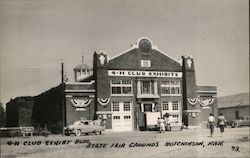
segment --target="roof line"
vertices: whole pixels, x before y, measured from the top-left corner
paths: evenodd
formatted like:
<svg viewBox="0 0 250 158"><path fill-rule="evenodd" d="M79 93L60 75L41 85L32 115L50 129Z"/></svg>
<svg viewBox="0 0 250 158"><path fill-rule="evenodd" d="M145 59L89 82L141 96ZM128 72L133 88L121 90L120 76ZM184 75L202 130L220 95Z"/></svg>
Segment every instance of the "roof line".
<svg viewBox="0 0 250 158"><path fill-rule="evenodd" d="M239 105L225 106L218 107L220 106L217 107L219 108L230 108L237 107L246 106L250 106L250 104L242 104L244 105Z"/></svg>
<svg viewBox="0 0 250 158"><path fill-rule="evenodd" d="M126 50L125 50L109 59L110 60L111 60L120 56L134 49L139 48L139 43L142 39L146 39L146 40L150 41L152 49L153 50L155 50L166 56L175 61L179 64L180 64L179 62L168 55L162 51L155 45L153 45L153 43L149 38L145 37L140 37L137 41L137 42L131 45L131 48L130 48Z"/></svg>

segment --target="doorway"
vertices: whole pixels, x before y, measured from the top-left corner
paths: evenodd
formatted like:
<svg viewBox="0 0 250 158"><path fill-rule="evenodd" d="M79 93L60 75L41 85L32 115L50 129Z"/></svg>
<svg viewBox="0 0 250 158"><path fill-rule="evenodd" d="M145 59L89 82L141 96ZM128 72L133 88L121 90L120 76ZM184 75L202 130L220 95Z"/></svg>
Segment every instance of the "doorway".
<svg viewBox="0 0 250 158"><path fill-rule="evenodd" d="M239 111L235 111L235 119L239 119Z"/></svg>
<svg viewBox="0 0 250 158"><path fill-rule="evenodd" d="M143 103L144 108L144 112L152 112L153 111L152 108L152 103Z"/></svg>

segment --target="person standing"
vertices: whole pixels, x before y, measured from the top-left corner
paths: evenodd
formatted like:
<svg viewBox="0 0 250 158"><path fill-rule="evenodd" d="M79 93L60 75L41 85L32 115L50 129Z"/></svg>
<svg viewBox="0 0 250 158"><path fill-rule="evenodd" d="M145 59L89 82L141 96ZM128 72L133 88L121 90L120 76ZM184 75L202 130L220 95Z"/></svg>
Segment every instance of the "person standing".
<svg viewBox="0 0 250 158"><path fill-rule="evenodd" d="M170 131L171 130L170 127L170 123L169 116L168 115L164 117L164 121L165 129L166 131Z"/></svg>
<svg viewBox="0 0 250 158"><path fill-rule="evenodd" d="M208 118L208 125L210 129L210 137L212 137L214 133L215 120L213 115L211 112L210 115Z"/></svg>
<svg viewBox="0 0 250 158"><path fill-rule="evenodd" d="M160 133L165 132L165 130L164 119L160 118L158 118L158 124L160 128Z"/></svg>
<svg viewBox="0 0 250 158"><path fill-rule="evenodd" d="M225 129L226 122L225 118L222 113L220 113L218 119L218 123L220 128L221 136L222 138L224 131L224 127Z"/></svg>

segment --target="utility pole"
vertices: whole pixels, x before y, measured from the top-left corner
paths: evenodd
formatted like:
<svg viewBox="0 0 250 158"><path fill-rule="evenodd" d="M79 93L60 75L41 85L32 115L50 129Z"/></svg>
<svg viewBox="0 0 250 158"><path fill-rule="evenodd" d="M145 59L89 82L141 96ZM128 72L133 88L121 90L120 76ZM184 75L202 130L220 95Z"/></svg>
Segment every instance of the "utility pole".
<svg viewBox="0 0 250 158"><path fill-rule="evenodd" d="M62 58L61 60L61 82L63 85L64 81L64 64Z"/></svg>
<svg viewBox="0 0 250 158"><path fill-rule="evenodd" d="M64 64L62 58L61 61L61 77L62 91L63 96L62 99L62 134L64 137L64 133L65 121L65 90L64 75Z"/></svg>

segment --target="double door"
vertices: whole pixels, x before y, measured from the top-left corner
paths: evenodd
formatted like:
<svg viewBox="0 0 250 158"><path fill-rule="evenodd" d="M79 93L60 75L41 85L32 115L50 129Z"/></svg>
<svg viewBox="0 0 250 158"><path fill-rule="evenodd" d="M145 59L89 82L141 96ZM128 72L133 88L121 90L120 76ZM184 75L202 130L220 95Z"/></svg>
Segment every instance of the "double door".
<svg viewBox="0 0 250 158"><path fill-rule="evenodd" d="M115 102L117 103L113 103L112 108L112 130L115 131L132 131L132 119L131 106L131 102Z"/></svg>

